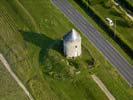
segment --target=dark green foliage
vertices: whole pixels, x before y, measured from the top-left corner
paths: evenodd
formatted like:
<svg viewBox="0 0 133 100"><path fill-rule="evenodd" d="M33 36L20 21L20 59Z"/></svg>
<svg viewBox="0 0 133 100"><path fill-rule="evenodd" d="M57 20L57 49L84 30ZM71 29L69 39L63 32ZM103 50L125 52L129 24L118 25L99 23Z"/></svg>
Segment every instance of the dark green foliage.
<svg viewBox="0 0 133 100"><path fill-rule="evenodd" d="M133 13L133 1L131 0L118 0L122 5L122 6L126 8Z"/></svg>
<svg viewBox="0 0 133 100"><path fill-rule="evenodd" d="M42 69L44 73L45 74L46 74L53 77L53 78L60 79L64 79L69 77L70 76L69 73L69 68L70 66L66 64L68 63L69 65L69 62L65 59L62 57L60 53L54 50L50 49L49 48L47 55L44 60L44 67L42 67Z"/></svg>

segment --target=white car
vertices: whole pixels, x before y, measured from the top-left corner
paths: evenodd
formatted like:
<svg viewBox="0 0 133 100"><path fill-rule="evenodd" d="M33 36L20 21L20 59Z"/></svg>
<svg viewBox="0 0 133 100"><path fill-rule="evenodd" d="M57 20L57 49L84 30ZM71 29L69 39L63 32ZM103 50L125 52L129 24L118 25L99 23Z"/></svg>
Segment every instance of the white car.
<svg viewBox="0 0 133 100"><path fill-rule="evenodd" d="M109 18L106 18L106 20L109 24L109 26L113 26L114 25L113 21Z"/></svg>

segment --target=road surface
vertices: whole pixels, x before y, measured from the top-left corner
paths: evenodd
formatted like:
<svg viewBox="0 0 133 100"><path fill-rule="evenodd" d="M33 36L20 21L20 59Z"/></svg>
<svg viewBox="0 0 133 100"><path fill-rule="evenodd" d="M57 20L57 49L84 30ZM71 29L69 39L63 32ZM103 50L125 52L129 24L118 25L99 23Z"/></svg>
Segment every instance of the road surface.
<svg viewBox="0 0 133 100"><path fill-rule="evenodd" d="M76 28L80 30L96 48L100 50L101 52L110 63L117 69L119 73L127 82L130 86L133 86L133 66L130 64L128 62L112 45L106 40L105 39L101 34L101 33L96 30L80 13L66 0L52 0L52 3L62 11L62 12L69 20L70 21L74 24Z"/></svg>
<svg viewBox="0 0 133 100"><path fill-rule="evenodd" d="M14 79L23 90L27 96L28 96L30 100L34 100L32 96L23 84L12 70L11 70L10 66L6 60L0 52L0 60L8 71Z"/></svg>

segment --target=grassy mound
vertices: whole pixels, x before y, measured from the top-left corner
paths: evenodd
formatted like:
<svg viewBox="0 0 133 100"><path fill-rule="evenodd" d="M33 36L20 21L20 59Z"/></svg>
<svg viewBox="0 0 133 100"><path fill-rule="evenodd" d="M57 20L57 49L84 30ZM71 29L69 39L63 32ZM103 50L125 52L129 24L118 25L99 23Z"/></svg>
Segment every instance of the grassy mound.
<svg viewBox="0 0 133 100"><path fill-rule="evenodd" d="M89 52L83 47L83 52L82 50L83 54L79 57L74 59L68 59L64 57L62 51L58 49L54 50L55 49L48 49L47 55L45 56L44 61L42 64L42 69L44 73L45 74L52 77L56 79L59 79L64 80L68 78L68 79L73 77L77 74L75 73L80 73L80 71L84 69L84 70L87 69L88 66L94 66L93 63L94 65L94 61ZM55 45L56 49L57 47L59 48L62 46L58 45L60 46Z"/></svg>

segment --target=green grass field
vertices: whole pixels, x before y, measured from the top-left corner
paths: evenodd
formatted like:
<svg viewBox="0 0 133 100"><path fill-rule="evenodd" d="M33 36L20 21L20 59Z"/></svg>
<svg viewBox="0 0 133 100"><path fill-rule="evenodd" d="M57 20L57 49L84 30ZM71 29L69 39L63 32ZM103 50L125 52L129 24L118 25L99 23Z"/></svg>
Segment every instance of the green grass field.
<svg viewBox="0 0 133 100"><path fill-rule="evenodd" d="M34 25L29 26L24 20L23 16L22 16L24 12L19 12L14 9L14 5L9 3L4 0L0 1L0 16L1 14L0 21L0 50L5 56L14 71L23 82L28 89L36 100L96 100L107 100L107 97L105 95L91 78L90 75L94 73L97 74L100 79L104 82L107 87L115 97L119 100L132 100L133 96L133 89L129 88L126 82L120 77L116 71L103 57L96 48L94 48L90 42L81 34L83 39L83 55L74 61L66 59L62 54L60 46L61 44L61 40L64 34L71 30L74 26L68 21L60 11L51 4L50 0L37 0L33 2L33 0L19 0L23 7L20 7L19 9L25 8L29 13L28 16L31 16L38 27L39 32L32 30L36 28ZM93 69L87 69L89 61L91 65L91 61L95 61ZM80 74L75 74L80 70Z"/></svg>

